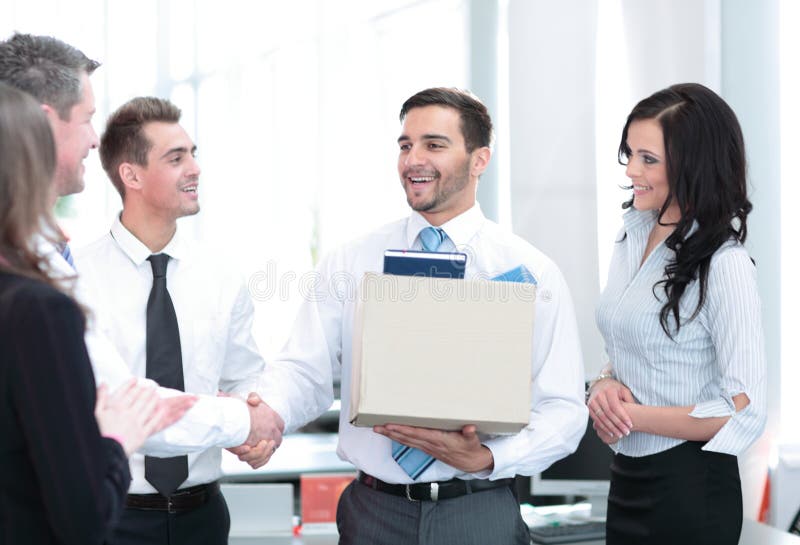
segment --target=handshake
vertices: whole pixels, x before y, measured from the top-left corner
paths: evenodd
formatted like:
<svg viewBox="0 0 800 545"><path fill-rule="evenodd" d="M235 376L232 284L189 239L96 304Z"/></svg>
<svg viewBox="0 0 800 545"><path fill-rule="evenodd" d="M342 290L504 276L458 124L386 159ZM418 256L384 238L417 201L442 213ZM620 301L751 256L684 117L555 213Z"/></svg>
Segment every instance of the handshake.
<svg viewBox="0 0 800 545"><path fill-rule="evenodd" d="M281 443L284 429L284 422L280 415L265 403L255 392L249 394L246 402L250 415L250 432L244 444L237 447L233 447L226 449L238 456L239 460L246 462L254 469L258 468L266 464Z"/></svg>

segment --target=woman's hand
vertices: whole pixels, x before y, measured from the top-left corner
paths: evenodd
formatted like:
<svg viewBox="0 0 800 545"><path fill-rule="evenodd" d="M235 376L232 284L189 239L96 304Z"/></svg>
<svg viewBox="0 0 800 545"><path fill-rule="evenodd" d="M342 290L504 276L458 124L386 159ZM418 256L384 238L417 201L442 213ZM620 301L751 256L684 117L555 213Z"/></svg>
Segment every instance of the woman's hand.
<svg viewBox="0 0 800 545"><path fill-rule="evenodd" d="M614 443L623 436L627 436L633 427L633 421L622 403L635 403L632 393L624 384L612 378L603 378L591 386L589 399L587 403L594 428L602 440L608 444Z"/></svg>
<svg viewBox="0 0 800 545"><path fill-rule="evenodd" d="M134 377L109 396L106 384L98 387L95 415L101 435L113 438L121 444L128 457L139 448L149 436L167 427L182 417L194 404L197 398L190 395L182 395L164 399L160 399L154 386L145 384L139 385Z"/></svg>

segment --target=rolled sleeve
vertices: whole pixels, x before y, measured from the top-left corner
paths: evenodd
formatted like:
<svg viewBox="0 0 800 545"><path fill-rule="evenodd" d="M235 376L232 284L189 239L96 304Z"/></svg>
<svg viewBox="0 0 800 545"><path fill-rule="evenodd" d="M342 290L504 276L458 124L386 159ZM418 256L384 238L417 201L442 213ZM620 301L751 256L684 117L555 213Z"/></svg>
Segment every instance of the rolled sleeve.
<svg viewBox="0 0 800 545"><path fill-rule="evenodd" d="M766 419L765 378L766 369L760 300L757 287L755 268L743 247L730 247L718 253L714 258L709 274L707 301L710 319L709 328L717 354L717 362L720 379L720 397L714 400L698 403L691 416L707 417L714 416L730 416L729 420L705 446L705 450L737 455L747 449L762 433ZM734 408L732 398L743 392L749 400L749 404L737 413Z"/></svg>
<svg viewBox="0 0 800 545"><path fill-rule="evenodd" d="M705 402L698 403L688 415L697 418L729 417L734 415L736 411L732 399L728 395L726 397Z"/></svg>

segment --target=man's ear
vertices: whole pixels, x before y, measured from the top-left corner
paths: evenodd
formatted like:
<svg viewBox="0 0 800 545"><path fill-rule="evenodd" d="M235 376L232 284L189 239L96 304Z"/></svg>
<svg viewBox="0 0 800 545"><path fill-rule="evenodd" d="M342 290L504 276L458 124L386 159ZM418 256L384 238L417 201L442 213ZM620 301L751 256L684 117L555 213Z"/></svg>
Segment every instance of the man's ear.
<svg viewBox="0 0 800 545"><path fill-rule="evenodd" d="M58 113L55 108L54 108L48 104L42 103L40 106L44 112L49 121L52 123L60 118Z"/></svg>
<svg viewBox="0 0 800 545"><path fill-rule="evenodd" d="M488 147L480 147L472 151L471 158L471 167L470 174L476 177L480 177L488 166L491 156L491 149Z"/></svg>
<svg viewBox="0 0 800 545"><path fill-rule="evenodd" d="M136 190L141 188L141 183L137 171L136 166L127 162L122 162L118 168L118 173L122 182L126 188Z"/></svg>

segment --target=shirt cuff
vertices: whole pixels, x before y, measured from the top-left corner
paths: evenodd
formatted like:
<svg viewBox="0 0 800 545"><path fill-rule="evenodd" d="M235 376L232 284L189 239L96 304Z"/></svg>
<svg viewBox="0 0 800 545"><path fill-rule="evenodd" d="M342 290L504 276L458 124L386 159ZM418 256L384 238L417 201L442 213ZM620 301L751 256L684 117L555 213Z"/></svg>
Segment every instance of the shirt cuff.
<svg viewBox="0 0 800 545"><path fill-rule="evenodd" d="M280 416L284 423L284 435L296 431L294 424L291 420L288 403L285 399L278 396L270 396L269 394L264 394L262 400Z"/></svg>
<svg viewBox="0 0 800 545"><path fill-rule="evenodd" d="M732 398L722 395L719 398L712 400L696 404L694 408L688 415L695 418L731 417L737 413Z"/></svg>
<svg viewBox="0 0 800 545"><path fill-rule="evenodd" d="M247 403L243 403L239 400L231 399L231 403L226 404L227 409L223 412L225 420L224 429L228 429L233 430L231 436L232 444L225 447L235 447L243 444L249 435L251 426L250 419L250 415Z"/></svg>

